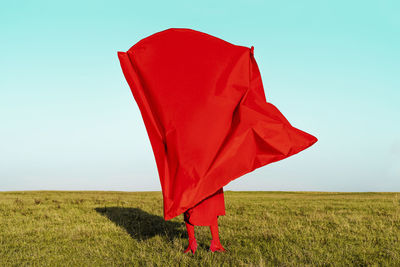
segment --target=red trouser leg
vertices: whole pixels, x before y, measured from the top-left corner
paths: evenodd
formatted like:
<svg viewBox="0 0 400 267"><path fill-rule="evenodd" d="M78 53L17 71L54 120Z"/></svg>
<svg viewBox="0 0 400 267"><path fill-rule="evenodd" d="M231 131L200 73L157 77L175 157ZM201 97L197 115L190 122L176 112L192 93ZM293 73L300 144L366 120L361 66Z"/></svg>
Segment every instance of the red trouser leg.
<svg viewBox="0 0 400 267"><path fill-rule="evenodd" d="M210 249L212 252L217 251L225 251L225 250L221 244L220 242L218 228L218 223L217 216L215 220L214 220L210 226L210 229L212 237L211 243L210 245Z"/></svg>
<svg viewBox="0 0 400 267"><path fill-rule="evenodd" d="M189 240L189 244L184 253L186 253L190 251L194 254L197 248L197 242L195 238L194 225L188 224L190 223L185 222L188 235Z"/></svg>
<svg viewBox="0 0 400 267"><path fill-rule="evenodd" d="M217 217L212 223L210 226L211 236L212 234L212 239L213 239L215 243L219 244L220 242L218 228L218 224Z"/></svg>
<svg viewBox="0 0 400 267"><path fill-rule="evenodd" d="M195 239L194 225L188 224L190 223L185 222L188 235L189 239Z"/></svg>

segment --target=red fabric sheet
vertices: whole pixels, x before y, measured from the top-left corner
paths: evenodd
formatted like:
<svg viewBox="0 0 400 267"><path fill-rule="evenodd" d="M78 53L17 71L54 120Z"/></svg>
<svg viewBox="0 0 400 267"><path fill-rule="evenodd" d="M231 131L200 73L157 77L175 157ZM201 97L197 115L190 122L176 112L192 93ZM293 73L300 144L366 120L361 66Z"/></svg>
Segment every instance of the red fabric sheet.
<svg viewBox="0 0 400 267"><path fill-rule="evenodd" d="M317 138L292 126L274 105L266 101L260 73L254 57L253 48L235 45L218 38L195 30L171 28L154 34L139 41L126 52L117 52L123 72L141 112L155 157L162 189L165 221L178 216L233 180L264 165L289 157L307 148L316 142Z"/></svg>

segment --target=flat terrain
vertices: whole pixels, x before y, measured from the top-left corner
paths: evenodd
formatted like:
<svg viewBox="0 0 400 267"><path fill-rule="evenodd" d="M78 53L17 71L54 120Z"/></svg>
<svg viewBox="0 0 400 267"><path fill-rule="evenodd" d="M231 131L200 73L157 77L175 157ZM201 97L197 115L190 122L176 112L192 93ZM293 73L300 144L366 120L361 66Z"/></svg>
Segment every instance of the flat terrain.
<svg viewBox="0 0 400 267"><path fill-rule="evenodd" d="M60 266L175 266L180 265L225 266L287 266L310 265L360 266L379 265L400 266L400 193L332 193L308 192L225 192L226 215L219 218L221 242L229 252L213 254L207 251L211 237L208 227L195 227L199 248L194 256L181 253L187 245L187 237L182 215L165 222L162 217L162 196L160 192L46 191L23 191L18 192L0 192L0 266L21 265Z"/></svg>

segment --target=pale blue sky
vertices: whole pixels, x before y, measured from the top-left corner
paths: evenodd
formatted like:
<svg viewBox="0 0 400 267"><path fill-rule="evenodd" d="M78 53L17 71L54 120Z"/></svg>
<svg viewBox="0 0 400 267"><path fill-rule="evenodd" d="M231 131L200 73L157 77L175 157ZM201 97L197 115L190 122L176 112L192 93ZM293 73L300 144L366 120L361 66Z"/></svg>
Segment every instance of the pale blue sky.
<svg viewBox="0 0 400 267"><path fill-rule="evenodd" d="M400 191L400 6L397 1L138 1L2 1L0 10L0 190L160 190L156 166L142 118L121 70L116 51L125 51L142 38L168 28L190 28L208 33L235 44L255 47L255 56L262 74L267 100L276 105L293 125L318 137L319 141L311 148L285 160L265 166L230 183L224 190L309 190L332 191Z"/></svg>

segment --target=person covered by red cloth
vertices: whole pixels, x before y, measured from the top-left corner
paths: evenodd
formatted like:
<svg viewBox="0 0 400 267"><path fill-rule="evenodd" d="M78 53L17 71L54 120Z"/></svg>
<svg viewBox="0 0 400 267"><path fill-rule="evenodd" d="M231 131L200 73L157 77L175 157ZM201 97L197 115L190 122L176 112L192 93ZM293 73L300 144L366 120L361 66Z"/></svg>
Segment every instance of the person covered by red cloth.
<svg viewBox="0 0 400 267"><path fill-rule="evenodd" d="M225 206L224 199L223 188L220 188L219 190L210 196L200 202L193 207L184 212L184 219L188 235L189 243L188 247L185 249L184 253L192 252L194 254L197 248L197 242L195 236L195 231L194 226L209 226L212 237L210 245L209 250L213 252L219 251L222 252L226 250L222 245L220 241L218 227L218 216L225 215Z"/></svg>
<svg viewBox="0 0 400 267"><path fill-rule="evenodd" d="M316 137L293 126L275 105L267 101L264 90L260 71L254 56L254 47L236 45L211 35L190 29L172 28L151 35L139 41L126 52L118 52L121 67L142 115L153 151L158 170L163 197L164 220L169 220L183 214L188 232L189 244L187 251L195 252L197 243L194 236L194 225L209 226L212 234L210 251L224 251L218 236L218 216L225 214L225 209L222 188L232 181L256 169L299 153L317 142Z"/></svg>

